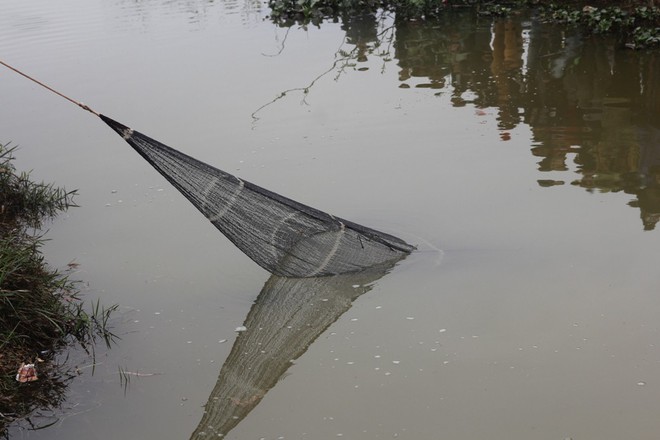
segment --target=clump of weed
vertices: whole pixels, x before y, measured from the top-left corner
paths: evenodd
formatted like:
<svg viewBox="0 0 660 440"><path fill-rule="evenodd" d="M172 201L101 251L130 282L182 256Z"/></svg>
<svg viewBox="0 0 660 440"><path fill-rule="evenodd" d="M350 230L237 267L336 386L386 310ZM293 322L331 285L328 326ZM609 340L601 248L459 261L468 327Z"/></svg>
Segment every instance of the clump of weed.
<svg viewBox="0 0 660 440"><path fill-rule="evenodd" d="M108 330L109 314L117 307L103 308L98 302L87 312L80 298L76 282L70 280L68 274L48 268L40 249L44 238L37 232L44 221L75 205L73 199L76 191L67 191L48 184L32 182L28 173L18 173L13 164L15 149L0 145L0 436L10 422L25 417L37 409L58 406L63 398L63 391L73 374L55 363L55 354L74 341L87 350L93 350L94 341L99 336L109 345L115 336ZM38 377L36 381L22 383L16 379L17 369L23 364L35 364Z"/></svg>

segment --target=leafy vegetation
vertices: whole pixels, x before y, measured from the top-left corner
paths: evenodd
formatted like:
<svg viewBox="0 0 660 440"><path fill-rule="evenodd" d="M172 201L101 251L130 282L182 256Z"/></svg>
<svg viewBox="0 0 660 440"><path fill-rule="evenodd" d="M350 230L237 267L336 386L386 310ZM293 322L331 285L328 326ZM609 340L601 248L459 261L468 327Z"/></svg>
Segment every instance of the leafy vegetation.
<svg viewBox="0 0 660 440"><path fill-rule="evenodd" d="M644 48L656 46L660 43L660 8L653 6L641 5L624 7L618 6L609 6L599 7L587 5L580 8L574 5L568 6L557 3L552 3L541 8L541 17L547 20L581 27L589 32L596 34L617 34L626 46L632 48Z"/></svg>
<svg viewBox="0 0 660 440"><path fill-rule="evenodd" d="M433 16L459 8L473 8L476 14L485 16L500 17L524 11L538 11L540 19L580 27L593 34L617 34L625 46L636 49L652 47L660 45L660 8L655 6L655 1L638 1L618 2L595 0L591 2L577 1L510 0L498 1L466 0L269 0L272 20L283 26L289 26L295 22L304 24L311 23L317 25L323 20L366 13L374 13L379 10L395 12L399 19L421 19Z"/></svg>
<svg viewBox="0 0 660 440"><path fill-rule="evenodd" d="M76 283L70 280L67 274L48 268L40 251L44 238L36 233L43 221L72 206L75 191L67 191L48 184L31 182L29 173L17 173L12 162L15 149L0 145L0 435L5 434L6 427L10 422L27 416L35 410L60 405L68 381L76 375L55 361L56 354L64 347L74 342L93 352L93 342L99 336L109 345L115 336L108 330L108 318L115 307L103 308L98 301L88 312L79 297ZM23 383L17 380L17 371L22 364L34 364L37 376L32 380Z"/></svg>

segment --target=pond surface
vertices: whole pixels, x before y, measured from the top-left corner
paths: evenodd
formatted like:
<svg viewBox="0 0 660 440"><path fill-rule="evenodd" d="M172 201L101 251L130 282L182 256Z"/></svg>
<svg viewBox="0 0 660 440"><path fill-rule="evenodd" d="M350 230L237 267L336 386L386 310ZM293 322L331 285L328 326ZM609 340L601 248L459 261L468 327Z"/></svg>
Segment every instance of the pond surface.
<svg viewBox="0 0 660 440"><path fill-rule="evenodd" d="M86 297L121 306L112 323L121 340L109 351L97 346L95 368L84 353L71 353L82 374L70 384L64 407L36 421L54 425L38 432L14 428L12 438L49 439L202 439L387 439L656 439L660 433L660 290L660 236L656 226L660 216L660 56L617 49L616 44L518 18L495 21L457 13L436 21L398 21L392 16L369 16L315 26L282 28L267 20L268 8L258 1L4 0L0 6L0 58L87 105L194 157L300 202L403 238L419 248L389 273L298 281L271 277L224 238L172 187L99 119L4 68L0 69L0 141L19 145L17 167L33 170L34 177L79 190L78 205L50 226L45 254L55 268L78 263L73 277L82 281Z"/></svg>

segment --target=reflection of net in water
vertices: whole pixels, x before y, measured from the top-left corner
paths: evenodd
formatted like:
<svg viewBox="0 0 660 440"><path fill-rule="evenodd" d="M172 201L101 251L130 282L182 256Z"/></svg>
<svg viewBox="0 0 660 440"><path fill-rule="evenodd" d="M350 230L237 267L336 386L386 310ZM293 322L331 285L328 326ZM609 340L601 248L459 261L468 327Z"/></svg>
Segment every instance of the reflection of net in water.
<svg viewBox="0 0 660 440"><path fill-rule="evenodd" d="M276 275L292 277L311 277L356 272L398 260L412 251L413 247L395 237L330 215L286 198L210 166L127 127L103 115L98 115L118 133L146 160L170 182L226 236L240 249L263 268Z"/></svg>
<svg viewBox="0 0 660 440"><path fill-rule="evenodd" d="M208 399L203 416L191 439L217 438L224 437L256 407L268 391L275 386L294 360L300 357L317 337L350 308L354 300L371 289L374 282L386 273L386 267L377 271L369 270L354 274L298 279L273 276L267 281L244 322L247 331L238 334L232 349L221 370L216 384Z"/></svg>

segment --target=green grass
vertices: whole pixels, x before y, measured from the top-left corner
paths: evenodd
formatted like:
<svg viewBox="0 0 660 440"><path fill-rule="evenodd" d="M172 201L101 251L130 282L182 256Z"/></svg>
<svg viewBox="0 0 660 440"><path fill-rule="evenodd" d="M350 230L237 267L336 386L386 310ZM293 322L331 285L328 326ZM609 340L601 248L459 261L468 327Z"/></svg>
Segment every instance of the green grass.
<svg viewBox="0 0 660 440"><path fill-rule="evenodd" d="M93 355L95 341L100 338L109 346L115 337L108 329L108 319L117 306L103 308L97 300L87 312L76 284L67 274L49 268L40 251L44 239L37 231L46 220L75 205L73 199L75 192L57 188L50 184L32 182L29 173L17 172L13 164L15 149L0 145L0 435L6 435L6 426L15 420L26 418L35 411L59 405L62 401L66 384L76 375L55 361L57 354L72 344L78 344ZM39 378L36 382L20 383L14 378L21 363L36 363Z"/></svg>

